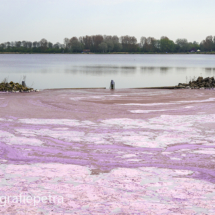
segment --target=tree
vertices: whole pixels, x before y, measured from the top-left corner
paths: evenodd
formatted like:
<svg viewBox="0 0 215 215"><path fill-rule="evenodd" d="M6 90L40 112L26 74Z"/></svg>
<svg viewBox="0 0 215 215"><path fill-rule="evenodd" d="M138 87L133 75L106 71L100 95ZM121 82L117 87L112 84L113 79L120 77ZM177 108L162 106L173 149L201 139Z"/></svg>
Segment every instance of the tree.
<svg viewBox="0 0 215 215"><path fill-rule="evenodd" d="M90 51L98 52L99 50L99 46L103 41L104 39L102 35L94 35L96 36L91 36L91 40L92 44L90 48L92 50Z"/></svg>
<svg viewBox="0 0 215 215"><path fill-rule="evenodd" d="M140 40L140 47L143 49L146 43L146 39L147 41L146 37L142 36Z"/></svg>
<svg viewBox="0 0 215 215"><path fill-rule="evenodd" d="M83 44L85 49L91 49L92 45L92 38L89 36L84 36L86 37L82 37L81 40Z"/></svg>
<svg viewBox="0 0 215 215"><path fill-rule="evenodd" d="M25 48L27 47L26 42L27 41L22 41L22 47Z"/></svg>
<svg viewBox="0 0 215 215"><path fill-rule="evenodd" d="M162 38L161 36L160 43L160 48L161 52L173 52L174 50L174 45L175 45L173 41L171 40L169 40L169 38L164 36Z"/></svg>
<svg viewBox="0 0 215 215"><path fill-rule="evenodd" d="M11 43L10 42L6 42L6 46L8 50L9 49L11 48Z"/></svg>
<svg viewBox="0 0 215 215"><path fill-rule="evenodd" d="M21 46L21 41L17 41L16 43L15 41L15 47L20 48Z"/></svg>
<svg viewBox="0 0 215 215"><path fill-rule="evenodd" d="M155 38L151 37L145 38L147 37L141 37L140 42L140 47L142 51L147 52L154 52L158 51L160 47L159 48L159 44L158 42Z"/></svg>
<svg viewBox="0 0 215 215"><path fill-rule="evenodd" d="M65 50L66 52L71 51L71 49L70 40L67 38L65 38L64 41Z"/></svg>
<svg viewBox="0 0 215 215"><path fill-rule="evenodd" d="M31 49L32 47L32 42L28 41L27 44L27 48Z"/></svg>
<svg viewBox="0 0 215 215"><path fill-rule="evenodd" d="M103 36L104 40L104 43L105 41L108 47L108 51L110 52L112 51L117 52L121 51L122 47L121 43L119 43L119 37L115 35L113 36L107 35L109 36L105 35Z"/></svg>
<svg viewBox="0 0 215 215"><path fill-rule="evenodd" d="M194 41L195 42L191 42L190 41L189 46L190 51L192 49L196 49L196 50L200 49L200 46L198 42Z"/></svg>
<svg viewBox="0 0 215 215"><path fill-rule="evenodd" d="M201 48L205 51L212 51L214 48L214 38L211 36L207 36L205 40L202 41L200 45L201 45Z"/></svg>
<svg viewBox="0 0 215 215"><path fill-rule="evenodd" d="M48 42L48 48L51 49L53 48L53 44L50 42Z"/></svg>
<svg viewBox="0 0 215 215"><path fill-rule="evenodd" d="M57 43L53 45L53 44L45 39L41 39L39 42L35 41L33 43L30 41L25 41L5 42L0 45L0 51L13 52L15 51L20 52L28 52L28 51L37 53L46 52L76 52L80 52L84 49L89 49L93 52L141 52L185 52L189 51L194 50L194 51L199 49L203 51L215 51L215 36L207 36L200 44L196 41L192 42L188 42L188 40L184 38L180 38L175 41L175 43L167 37L165 35L158 40L153 37L140 37L140 43L138 43L136 37L127 35L122 37L107 35L95 35L89 36L87 35L82 37L72 37L71 39L65 38L64 40L64 44Z"/></svg>
<svg viewBox="0 0 215 215"><path fill-rule="evenodd" d="M2 52L6 47L7 46L3 43L1 43L0 45Z"/></svg>
<svg viewBox="0 0 215 215"><path fill-rule="evenodd" d="M160 44L159 42L158 44L156 39L152 37L148 37L146 41L145 47L146 45L145 49L150 52L156 52L158 48L159 49L160 48Z"/></svg>
<svg viewBox="0 0 215 215"><path fill-rule="evenodd" d="M57 43L53 45L53 48L57 49L57 50L62 48L62 46L58 41Z"/></svg>
<svg viewBox="0 0 215 215"><path fill-rule="evenodd" d="M33 48L37 48L38 47L38 43L39 42L35 41L33 43Z"/></svg>
<svg viewBox="0 0 215 215"><path fill-rule="evenodd" d="M118 52L120 52L122 50L122 46L120 42L118 41L120 41L118 36L114 35L112 38L112 39L114 46L113 51Z"/></svg>
<svg viewBox="0 0 215 215"><path fill-rule="evenodd" d="M64 42L65 48L69 48L69 44L70 40L68 38L64 38Z"/></svg>
<svg viewBox="0 0 215 215"><path fill-rule="evenodd" d="M137 40L134 36L130 36L126 35L127 36L123 36L120 38L122 46L123 51L132 52L136 51L137 49Z"/></svg>
<svg viewBox="0 0 215 215"><path fill-rule="evenodd" d="M114 50L112 51L119 52L122 50L122 46L121 43L114 43Z"/></svg>
<svg viewBox="0 0 215 215"><path fill-rule="evenodd" d="M113 50L114 46L113 42L110 40L109 40L105 43L107 44L107 48L108 52L111 52Z"/></svg>
<svg viewBox="0 0 215 215"><path fill-rule="evenodd" d="M114 47L113 37L111 36L106 36L106 35L102 38L104 38L104 41L107 45L107 51L109 52L113 51Z"/></svg>
<svg viewBox="0 0 215 215"><path fill-rule="evenodd" d="M119 40L118 36L114 35L112 38L112 40L114 44L119 43Z"/></svg>
<svg viewBox="0 0 215 215"><path fill-rule="evenodd" d="M40 40L40 46L42 51L46 51L48 47L48 41L47 40L43 38L43 39Z"/></svg>
<svg viewBox="0 0 215 215"><path fill-rule="evenodd" d="M103 53L107 51L108 47L106 43L104 42L102 42L99 46L99 48Z"/></svg>
<svg viewBox="0 0 215 215"><path fill-rule="evenodd" d="M177 39L176 41L176 45L178 45L180 53L181 52L185 52L189 51L190 46L187 40L188 39Z"/></svg>
<svg viewBox="0 0 215 215"><path fill-rule="evenodd" d="M77 37L72 37L69 41L69 47L70 51L77 52L81 52L82 50L82 45L79 41Z"/></svg>
<svg viewBox="0 0 215 215"><path fill-rule="evenodd" d="M11 42L11 47L14 48L15 46L15 42Z"/></svg>

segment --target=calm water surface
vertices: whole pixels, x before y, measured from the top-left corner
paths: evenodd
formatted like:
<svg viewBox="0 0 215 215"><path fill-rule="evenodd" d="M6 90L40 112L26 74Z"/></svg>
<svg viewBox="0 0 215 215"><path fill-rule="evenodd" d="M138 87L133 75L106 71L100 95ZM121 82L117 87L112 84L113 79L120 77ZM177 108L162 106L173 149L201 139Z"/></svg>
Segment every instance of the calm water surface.
<svg viewBox="0 0 215 215"><path fill-rule="evenodd" d="M112 78L116 83L116 88L150 87L157 86L170 86L178 84L180 82L186 83L192 78L200 76L206 77L215 75L215 55L134 55L136 54L130 55L103 55L93 54L89 55L61 54L19 54L15 55L11 54L8 55L0 54L0 81L6 78L10 81L20 82L24 74L26 77L27 86L31 86L37 89L58 88L104 87L108 88Z"/></svg>

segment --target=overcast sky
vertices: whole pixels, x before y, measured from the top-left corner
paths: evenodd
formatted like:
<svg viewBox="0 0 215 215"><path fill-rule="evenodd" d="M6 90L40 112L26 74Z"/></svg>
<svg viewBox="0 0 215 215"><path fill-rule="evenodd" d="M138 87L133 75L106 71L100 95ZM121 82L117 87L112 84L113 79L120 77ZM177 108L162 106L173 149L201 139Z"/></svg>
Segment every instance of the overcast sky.
<svg viewBox="0 0 215 215"><path fill-rule="evenodd" d="M151 36L157 39L163 36L167 36L174 41L178 38L186 38L190 41L197 41L199 42L209 35L215 36L215 29L214 25L215 17L215 0L0 0L0 42L24 40L29 41L38 41L43 38L45 38L53 43L58 42L63 43L63 38L68 37L101 34L122 36L125 35L137 36L138 42L141 36Z"/></svg>

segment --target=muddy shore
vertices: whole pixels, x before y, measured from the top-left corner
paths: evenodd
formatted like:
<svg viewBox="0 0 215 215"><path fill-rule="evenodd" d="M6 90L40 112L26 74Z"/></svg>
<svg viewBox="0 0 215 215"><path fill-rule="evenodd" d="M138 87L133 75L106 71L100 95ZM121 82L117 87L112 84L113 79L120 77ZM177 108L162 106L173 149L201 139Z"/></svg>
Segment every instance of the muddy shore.
<svg viewBox="0 0 215 215"><path fill-rule="evenodd" d="M215 188L215 90L204 90L138 89L115 90L95 89L55 90L45 90L35 93L20 93L16 94L8 93L0 93L0 163L2 164L0 168L2 181L1 188L2 195L18 195L21 191L33 195L47 195L53 193L64 197L64 203L59 205L51 204L38 204L36 208L29 205L11 204L0 208L0 213L8 213L25 211L30 214L38 214L39 209L54 214L68 212L82 214L110 214L114 212L124 214L136 213L155 214L159 211L166 213L195 214L197 210L204 214L215 214L215 200L214 196Z"/></svg>

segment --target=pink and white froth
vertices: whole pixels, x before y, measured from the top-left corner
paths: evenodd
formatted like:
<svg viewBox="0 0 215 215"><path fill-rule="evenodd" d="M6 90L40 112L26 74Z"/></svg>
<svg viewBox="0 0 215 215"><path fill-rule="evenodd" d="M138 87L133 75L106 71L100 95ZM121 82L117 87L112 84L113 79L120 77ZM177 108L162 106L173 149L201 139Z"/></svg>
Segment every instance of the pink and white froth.
<svg viewBox="0 0 215 215"><path fill-rule="evenodd" d="M43 196L54 195L63 196L64 200L63 204L45 203L39 203L35 207L30 204L8 204L0 208L1 213L10 214L14 213L21 214L215 214L215 139L215 90L118 90L113 91L105 90L46 90L38 93L24 94L14 94L0 93L0 171L1 183L0 196L15 196L21 194L36 196Z"/></svg>

